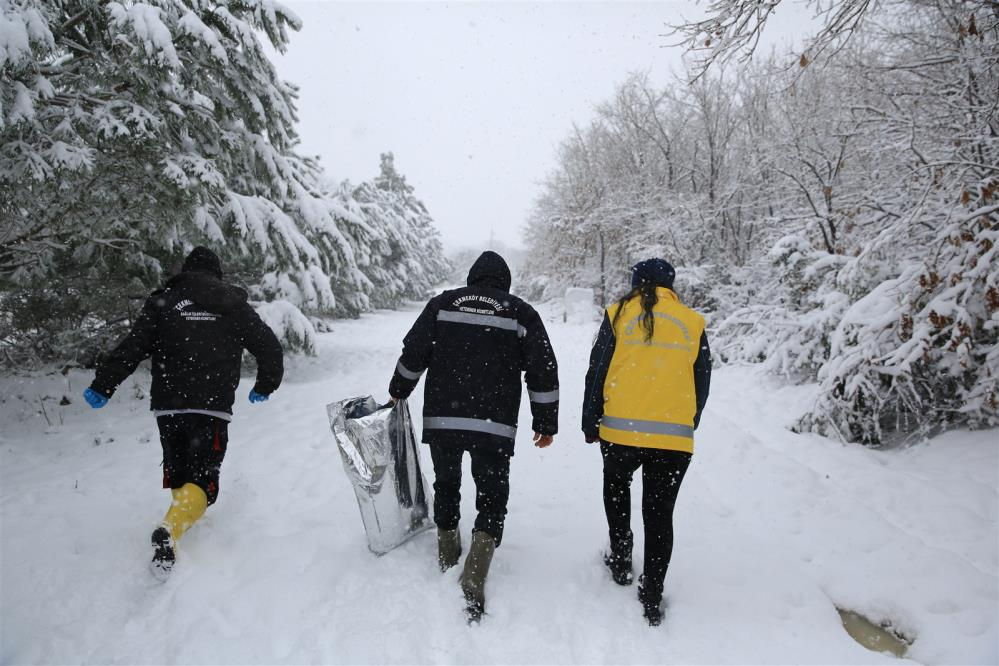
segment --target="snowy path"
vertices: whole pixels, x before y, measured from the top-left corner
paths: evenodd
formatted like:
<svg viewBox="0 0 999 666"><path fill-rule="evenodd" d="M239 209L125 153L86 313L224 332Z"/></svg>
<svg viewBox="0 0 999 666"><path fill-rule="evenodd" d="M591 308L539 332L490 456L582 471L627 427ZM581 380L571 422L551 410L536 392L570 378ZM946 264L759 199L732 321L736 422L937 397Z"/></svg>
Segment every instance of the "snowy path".
<svg viewBox="0 0 999 666"><path fill-rule="evenodd" d="M131 385L148 386L146 374L129 381L108 408L91 414L77 397L88 378L83 374L0 381L0 663L746 663L884 663L895 659L860 648L842 629L835 605L850 607L917 637L909 657L925 663L995 663L999 658L997 501L999 440L996 433L953 433L902 452L883 453L789 432L784 427L809 401L809 387L782 387L748 367L717 370L710 404L698 433L697 451L676 507L676 547L666 589L671 603L664 628L643 626L634 588L616 588L598 562L606 535L601 501L599 452L578 436L578 414L587 354L595 326L550 323L563 383L561 435L549 450L536 450L522 427L512 469L512 492L504 546L498 551L488 589L488 616L478 628L463 625L456 571L437 573L432 531L380 559L368 554L356 505L328 431L324 405L345 396L384 392L404 334L417 312L410 309L337 324L315 359L293 359L285 387L266 405L237 404L219 502L183 541L180 564L164 586L147 574L148 535L166 507L154 421ZM39 396L68 394L75 404L64 408L45 402L51 428L37 412ZM467 468L462 524L466 542L475 510ZM635 484L635 527L641 544L638 516L640 482ZM411 404L418 414L422 388ZM526 402L520 422L530 424Z"/></svg>

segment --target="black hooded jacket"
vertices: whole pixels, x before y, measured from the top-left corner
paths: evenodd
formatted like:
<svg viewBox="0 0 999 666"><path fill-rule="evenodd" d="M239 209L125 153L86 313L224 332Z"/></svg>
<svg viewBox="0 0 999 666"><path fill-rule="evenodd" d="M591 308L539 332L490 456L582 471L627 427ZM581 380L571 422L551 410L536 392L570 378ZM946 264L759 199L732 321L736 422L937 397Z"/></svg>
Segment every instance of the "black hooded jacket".
<svg viewBox="0 0 999 666"><path fill-rule="evenodd" d="M208 250L198 248L185 263L183 271L168 281L164 288L151 293L129 334L114 350L101 359L91 389L109 398L144 358L152 357L151 410L198 409L231 413L236 389L238 384L243 350L247 350L257 359L258 369L254 390L266 396L277 389L283 376L283 351L277 338L248 303L246 291L222 281L218 258Z"/></svg>
<svg viewBox="0 0 999 666"><path fill-rule="evenodd" d="M495 252L484 252L469 271L467 287L443 292L429 302L404 340L404 348L389 387L391 397L405 399L414 390L423 372L427 371L424 406L423 441L429 443L460 442L465 445L487 445L512 455L521 399L521 372L527 385L533 417L533 430L544 435L556 435L559 403L557 364L544 324L534 308L509 292L512 277L505 261Z"/></svg>

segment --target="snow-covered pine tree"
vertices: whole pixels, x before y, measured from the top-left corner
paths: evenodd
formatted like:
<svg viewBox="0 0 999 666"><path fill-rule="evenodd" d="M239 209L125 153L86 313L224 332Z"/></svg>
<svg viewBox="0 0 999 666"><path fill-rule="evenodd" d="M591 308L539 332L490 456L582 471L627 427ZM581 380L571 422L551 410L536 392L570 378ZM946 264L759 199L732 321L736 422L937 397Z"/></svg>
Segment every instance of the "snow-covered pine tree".
<svg viewBox="0 0 999 666"><path fill-rule="evenodd" d="M237 280L248 286L255 298L272 299L261 313L292 343L309 348L313 328L302 312L332 312L336 304L330 280L340 281L345 291L363 289L365 281L353 261L352 248L337 226L337 207L321 197L318 166L294 154L295 87L279 80L260 43L261 33L280 51L286 46L288 28L298 28L299 19L274 0L150 0L146 2L78 0L1 0L0 5L0 104L0 203L5 219L0 255L5 334L15 347L41 356L93 351L118 334L128 302L158 283L192 244L205 243L218 249Z"/></svg>
<svg viewBox="0 0 999 666"><path fill-rule="evenodd" d="M426 207L414 194L414 189L396 169L393 154L389 152L381 154L379 175L371 182L363 183L353 190L352 195L365 219L376 232L368 242L372 257L361 269L373 284L371 296L373 307L388 307L405 299L424 299L434 286L440 283L450 273L450 265L444 255L440 238Z"/></svg>
<svg viewBox="0 0 999 666"><path fill-rule="evenodd" d="M350 290L338 292L343 283L334 282L334 290L338 300L337 315L353 317L370 308L390 308L407 299L422 299L447 276L451 266L444 255L438 232L424 204L413 194L414 189L396 169L392 152L381 155L381 171L376 178L355 186L348 181L326 184L325 196L339 206L338 224L354 249L354 261L364 281L364 291Z"/></svg>
<svg viewBox="0 0 999 666"><path fill-rule="evenodd" d="M427 291L446 277L452 268L445 255L439 233L424 203L414 195L414 189L396 169L392 151L380 155L380 172L374 181L376 187L395 196L396 201L395 206L401 219L405 220L407 224L401 225L411 239L410 242L419 263L419 273L407 297L421 298Z"/></svg>

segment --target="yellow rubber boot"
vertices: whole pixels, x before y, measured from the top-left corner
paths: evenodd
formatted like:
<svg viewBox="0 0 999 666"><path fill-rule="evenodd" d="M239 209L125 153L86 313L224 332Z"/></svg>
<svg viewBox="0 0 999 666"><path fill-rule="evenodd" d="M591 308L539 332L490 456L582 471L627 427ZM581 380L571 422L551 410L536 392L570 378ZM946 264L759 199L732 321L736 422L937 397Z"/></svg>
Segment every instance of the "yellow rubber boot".
<svg viewBox="0 0 999 666"><path fill-rule="evenodd" d="M204 491L198 486L190 482L180 488L172 490L173 501L164 519L163 523L169 530L174 541L178 541L185 532L205 513L207 506L207 497Z"/></svg>

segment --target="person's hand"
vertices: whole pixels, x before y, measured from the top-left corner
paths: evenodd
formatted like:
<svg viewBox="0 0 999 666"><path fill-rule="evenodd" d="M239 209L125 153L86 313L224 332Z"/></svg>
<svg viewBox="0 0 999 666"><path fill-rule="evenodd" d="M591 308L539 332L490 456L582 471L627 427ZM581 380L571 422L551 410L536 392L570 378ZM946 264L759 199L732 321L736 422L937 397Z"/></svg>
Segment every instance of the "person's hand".
<svg viewBox="0 0 999 666"><path fill-rule="evenodd" d="M250 403L258 403L266 401L269 399L269 395L266 395L258 393L255 390L251 389L248 398Z"/></svg>
<svg viewBox="0 0 999 666"><path fill-rule="evenodd" d="M553 442L554 437L551 435L543 435L534 431L533 440L537 448L545 448L551 445Z"/></svg>
<svg viewBox="0 0 999 666"><path fill-rule="evenodd" d="M94 409L99 409L105 406L108 402L108 398L88 387L84 392L83 395L87 403Z"/></svg>

